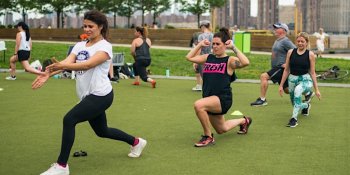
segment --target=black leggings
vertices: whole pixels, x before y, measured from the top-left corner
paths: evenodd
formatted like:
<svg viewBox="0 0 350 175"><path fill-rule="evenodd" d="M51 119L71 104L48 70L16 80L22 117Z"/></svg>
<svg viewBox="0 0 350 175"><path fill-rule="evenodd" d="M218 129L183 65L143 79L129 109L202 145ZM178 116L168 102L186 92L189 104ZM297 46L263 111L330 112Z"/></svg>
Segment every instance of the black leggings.
<svg viewBox="0 0 350 175"><path fill-rule="evenodd" d="M58 158L57 163L66 164L68 160L72 146L73 146L75 135L75 128L76 124L86 121L90 121L89 122L96 135L103 138L108 138L123 141L131 145L134 143L134 137L120 130L114 128L110 128L107 126L107 122L105 110L110 107L113 101L113 90L108 95L104 96L100 96L90 95L86 96L83 100L71 109L65 116L63 120L63 129L61 150L60 154Z"/></svg>
<svg viewBox="0 0 350 175"><path fill-rule="evenodd" d="M146 67L148 67L151 63L151 59L137 59L133 65L133 68L135 76L140 76L141 79L145 82L147 82L148 77L147 74Z"/></svg>

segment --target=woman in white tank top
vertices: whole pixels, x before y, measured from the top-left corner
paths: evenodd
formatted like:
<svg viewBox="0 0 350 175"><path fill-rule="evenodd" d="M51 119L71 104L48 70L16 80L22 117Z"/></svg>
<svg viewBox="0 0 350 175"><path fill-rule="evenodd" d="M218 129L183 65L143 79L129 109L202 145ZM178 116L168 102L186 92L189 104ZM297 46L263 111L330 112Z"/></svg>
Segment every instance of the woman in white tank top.
<svg viewBox="0 0 350 175"><path fill-rule="evenodd" d="M23 22L19 22L15 27L17 28L19 32L17 33L16 38L16 42L15 51L14 55L10 58L10 76L6 77L6 80L16 80L16 62L19 61L22 65L23 68L28 72L39 75L43 75L44 73L39 70L36 69L31 67L29 63L30 53L32 46L29 29L28 25Z"/></svg>

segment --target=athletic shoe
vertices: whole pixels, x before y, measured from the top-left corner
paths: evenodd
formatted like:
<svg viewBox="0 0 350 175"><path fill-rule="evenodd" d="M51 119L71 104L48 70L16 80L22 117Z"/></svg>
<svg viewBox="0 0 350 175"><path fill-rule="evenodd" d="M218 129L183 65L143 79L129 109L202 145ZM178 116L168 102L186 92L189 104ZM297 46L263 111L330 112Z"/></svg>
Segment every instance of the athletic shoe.
<svg viewBox="0 0 350 175"><path fill-rule="evenodd" d="M268 104L266 99L264 100L263 100L259 97L255 102L251 103L251 106L266 106Z"/></svg>
<svg viewBox="0 0 350 175"><path fill-rule="evenodd" d="M301 113L305 116L308 116L311 108L311 104L309 103L308 102L308 107L303 109L302 109Z"/></svg>
<svg viewBox="0 0 350 175"><path fill-rule="evenodd" d="M249 126L251 125L252 121L253 120L249 117L245 117L244 115L245 123L241 125L240 126L240 130L236 133L239 134L247 134L248 132Z"/></svg>
<svg viewBox="0 0 350 175"><path fill-rule="evenodd" d="M70 174L69 169L68 163L66 167L63 167L61 166L57 163L53 163L50 168L46 171L40 174L41 175L68 175Z"/></svg>
<svg viewBox="0 0 350 175"><path fill-rule="evenodd" d="M309 103L310 103L315 94L314 92L310 92L309 95L305 95L305 100L302 102Z"/></svg>
<svg viewBox="0 0 350 175"><path fill-rule="evenodd" d="M117 83L118 83L118 79L114 77L112 78L110 78L110 82Z"/></svg>
<svg viewBox="0 0 350 175"><path fill-rule="evenodd" d="M194 144L196 145L193 146L198 147L204 147L215 144L215 140L214 139L213 134L210 136L208 136L202 135L202 137L200 141Z"/></svg>
<svg viewBox="0 0 350 175"><path fill-rule="evenodd" d="M16 76L12 77L13 76L9 76L4 79L9 80L16 80Z"/></svg>
<svg viewBox="0 0 350 175"><path fill-rule="evenodd" d="M138 82L133 82L132 85L139 86L140 84L140 82L136 81Z"/></svg>
<svg viewBox="0 0 350 175"><path fill-rule="evenodd" d="M137 138L139 139L139 143L137 145L133 146L131 146L130 153L128 155L129 157L136 158L140 156L147 143L147 141L141 138Z"/></svg>
<svg viewBox="0 0 350 175"><path fill-rule="evenodd" d="M152 84L152 88L156 88L156 81L154 80L150 83Z"/></svg>
<svg viewBox="0 0 350 175"><path fill-rule="evenodd" d="M202 86L199 84L196 85L196 86L192 88L192 91L202 91Z"/></svg>
<svg viewBox="0 0 350 175"><path fill-rule="evenodd" d="M292 127L293 128L297 126L298 124L296 119L295 118L291 118L288 124L287 123L287 127Z"/></svg>

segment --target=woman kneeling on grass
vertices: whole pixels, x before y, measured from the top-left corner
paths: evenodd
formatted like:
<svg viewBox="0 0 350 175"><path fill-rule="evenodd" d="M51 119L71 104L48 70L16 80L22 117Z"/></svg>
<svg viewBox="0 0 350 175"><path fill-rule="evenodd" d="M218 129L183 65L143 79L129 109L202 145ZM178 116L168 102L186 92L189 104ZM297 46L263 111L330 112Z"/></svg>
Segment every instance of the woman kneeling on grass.
<svg viewBox="0 0 350 175"><path fill-rule="evenodd" d="M315 54L307 49L309 41L309 37L307 33L302 32L297 35L296 42L297 48L289 50L287 54L286 61L286 65L283 74L282 79L280 84L282 84L286 81L288 81L289 92L291 101L293 106L292 116L287 125L287 127L295 127L298 125L297 121L297 117L300 110L303 115L308 116L310 111L311 105L310 100L302 102L301 96L304 94L311 93L311 97L314 95L312 91L312 87L314 87L316 95L320 100L321 94L318 88L315 70ZM279 90L280 95L282 96L283 87L280 85Z"/></svg>
<svg viewBox="0 0 350 175"><path fill-rule="evenodd" d="M246 134L252 121L251 117L244 117L239 119L225 120L224 116L230 108L232 104L232 90L230 86L235 70L249 65L249 59L240 51L235 47L230 39L229 30L221 27L220 32L214 34L212 42L213 50L213 54L196 55L197 52L203 47L209 46L211 43L207 40L202 41L193 49L187 54L186 58L191 62L204 65L203 70L203 86L202 99L197 100L194 104L194 108L197 116L203 128L204 134L199 142L195 143L194 147L202 147L214 144L215 140L211 131L210 123L219 135L227 132L237 126L241 126L237 134ZM232 49L237 56L238 57L230 56L225 53L226 48Z"/></svg>
<svg viewBox="0 0 350 175"><path fill-rule="evenodd" d="M63 119L63 129L61 151L57 161L46 171L40 175L69 175L68 159L75 137L75 126L79 123L88 121L97 136L122 141L132 146L128 157L139 157L147 143L143 138L136 138L118 129L108 127L105 111L110 107L113 101L113 90L110 82L107 76L110 67L112 55L112 45L106 40L108 32L108 23L105 15L99 12L94 10L85 13L83 23L84 31L88 36L88 40L77 43L70 54L65 60L52 64L46 68L46 74L38 76L32 85L33 90L39 88L47 81L49 77L64 70L73 70L77 72L76 78L77 84L77 92L81 101L70 110Z"/></svg>

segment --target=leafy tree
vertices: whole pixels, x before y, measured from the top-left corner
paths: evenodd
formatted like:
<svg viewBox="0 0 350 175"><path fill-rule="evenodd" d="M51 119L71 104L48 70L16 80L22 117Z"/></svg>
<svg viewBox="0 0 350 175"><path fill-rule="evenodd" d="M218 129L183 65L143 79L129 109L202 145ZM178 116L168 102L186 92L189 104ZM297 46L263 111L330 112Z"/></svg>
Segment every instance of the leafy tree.
<svg viewBox="0 0 350 175"><path fill-rule="evenodd" d="M141 10L142 16L142 24L144 24L144 15L146 12L150 12L152 11L152 7L156 4L154 3L158 0L140 0L138 5L136 7L137 10ZM168 0L164 0L162 1L166 1ZM163 0L159 0L161 1Z"/></svg>
<svg viewBox="0 0 350 175"><path fill-rule="evenodd" d="M27 11L31 10L36 9L39 7L38 4L39 1L40 3L40 0L15 0L13 5L14 5L18 8L14 9L14 11L21 12L24 23L26 18L27 12Z"/></svg>
<svg viewBox="0 0 350 175"><path fill-rule="evenodd" d="M74 4L77 1L71 0L38 0L38 3L41 7L39 11L43 13L49 14L50 13L56 12L57 16L56 18L57 20L57 28L63 27L64 25L64 18L63 16L64 12L68 11L68 7ZM62 15L62 23L60 26L61 21L60 18Z"/></svg>
<svg viewBox="0 0 350 175"><path fill-rule="evenodd" d="M178 2L182 4L183 6L183 8L179 10L183 12L188 12L193 14L197 16L197 22L199 28L200 22L200 16L204 13L206 13L209 9L210 8L209 5L206 0L197 0L193 3L186 0L176 0L176 2Z"/></svg>
<svg viewBox="0 0 350 175"><path fill-rule="evenodd" d="M165 11L169 9L170 7L170 1L168 0L151 0L150 4L148 6L148 10L152 12L153 14L153 22L155 22L157 17L159 17L160 14Z"/></svg>
<svg viewBox="0 0 350 175"><path fill-rule="evenodd" d="M117 27L116 22L116 20L117 14L121 13L119 11L123 9L124 9L124 8L123 4L128 3L128 1L120 0L108 0L110 1L106 2L106 8L102 11L108 13L112 12L113 13L113 17L114 27L115 28ZM134 4L135 3L136 3L136 1L131 4L130 5L130 6ZM130 17L132 15L131 13Z"/></svg>
<svg viewBox="0 0 350 175"><path fill-rule="evenodd" d="M137 9L137 6L134 4L136 4L140 1L136 0L121 0L122 2L122 3L118 5L118 7L114 10L116 10L115 12L120 16L127 17L128 21L128 28L130 28L130 19L131 17Z"/></svg>
<svg viewBox="0 0 350 175"><path fill-rule="evenodd" d="M7 13L7 9L8 10L14 9L12 8L16 5L15 4L14 0L1 0L0 3L0 16L1 16Z"/></svg>
<svg viewBox="0 0 350 175"><path fill-rule="evenodd" d="M76 4L78 5L77 9L78 11L82 11L86 9L88 10L92 10L93 9L98 10L102 12L106 11L107 8L108 10L109 2L114 0L79 0Z"/></svg>
<svg viewBox="0 0 350 175"><path fill-rule="evenodd" d="M178 2L182 4L183 6L183 8L179 11L186 12L187 12L197 15L197 23L199 28L200 20L200 16L204 13L209 12L207 11L213 12L216 7L221 7L225 4L225 0L196 0L196 2L195 3L187 1L188 0L175 0L175 2ZM215 18L215 16L210 16L213 18ZM213 15L212 12L211 14Z"/></svg>

